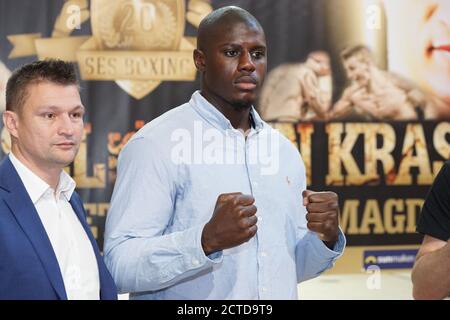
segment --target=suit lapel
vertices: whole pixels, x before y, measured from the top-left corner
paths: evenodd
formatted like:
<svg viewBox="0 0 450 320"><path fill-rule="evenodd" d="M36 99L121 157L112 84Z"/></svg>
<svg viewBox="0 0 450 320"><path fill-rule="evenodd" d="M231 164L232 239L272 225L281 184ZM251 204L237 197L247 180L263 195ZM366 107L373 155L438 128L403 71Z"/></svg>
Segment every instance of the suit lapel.
<svg viewBox="0 0 450 320"><path fill-rule="evenodd" d="M5 189L9 190L9 194L5 196L4 200L14 215L18 223L31 242L43 266L52 285L60 299L67 299L67 297L61 272L53 248L37 212L21 180L8 157L2 163L0 167L0 182Z"/></svg>

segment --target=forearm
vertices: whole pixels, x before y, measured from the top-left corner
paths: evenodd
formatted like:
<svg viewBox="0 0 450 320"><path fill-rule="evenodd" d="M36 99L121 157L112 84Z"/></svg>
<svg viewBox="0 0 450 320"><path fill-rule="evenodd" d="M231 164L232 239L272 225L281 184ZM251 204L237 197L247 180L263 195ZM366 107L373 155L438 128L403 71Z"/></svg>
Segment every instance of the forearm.
<svg viewBox="0 0 450 320"><path fill-rule="evenodd" d="M205 256L201 244L201 231L204 226L200 226L181 231L155 237L149 238L138 237L134 238L128 236L122 240L118 241L116 246L112 246L105 256L106 262L118 287L120 293L150 291L160 290L175 284L186 278L190 277L210 267L214 264L220 262L221 254L217 253L210 256L213 260Z"/></svg>
<svg viewBox="0 0 450 320"><path fill-rule="evenodd" d="M310 100L310 105L314 111L320 119L324 119L326 118L329 106L325 103L317 99L317 96L314 97L314 98Z"/></svg>
<svg viewBox="0 0 450 320"><path fill-rule="evenodd" d="M346 116L346 115L352 111L353 107L353 105L351 101L345 98L341 98L340 100L336 102L332 110L331 118L338 118Z"/></svg>
<svg viewBox="0 0 450 320"><path fill-rule="evenodd" d="M450 294L450 242L446 242L448 243L442 248L427 254L419 258L416 262L412 271L413 295L415 299L442 299L446 297Z"/></svg>

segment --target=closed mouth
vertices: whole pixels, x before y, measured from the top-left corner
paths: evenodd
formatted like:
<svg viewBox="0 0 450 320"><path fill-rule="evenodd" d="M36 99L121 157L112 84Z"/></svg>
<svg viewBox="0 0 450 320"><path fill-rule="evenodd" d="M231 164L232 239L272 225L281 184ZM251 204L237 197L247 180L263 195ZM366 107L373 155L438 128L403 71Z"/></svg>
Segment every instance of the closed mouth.
<svg viewBox="0 0 450 320"><path fill-rule="evenodd" d="M243 76L239 78L234 82L234 83L236 87L242 90L247 91L254 90L257 86L257 82L255 78L248 76Z"/></svg>
<svg viewBox="0 0 450 320"><path fill-rule="evenodd" d="M438 46L434 48L434 50L449 51L450 51L450 45L440 45L442 46Z"/></svg>
<svg viewBox="0 0 450 320"><path fill-rule="evenodd" d="M65 148L75 146L75 143L71 142L63 142L65 143L62 143L54 144L59 147L67 147Z"/></svg>
<svg viewBox="0 0 450 320"><path fill-rule="evenodd" d="M239 78L234 82L237 84L241 83L254 84L256 85L257 83L256 79L250 76L243 76Z"/></svg>
<svg viewBox="0 0 450 320"><path fill-rule="evenodd" d="M436 45L430 44L427 48L426 53L427 51L427 56L430 57L433 53L435 51L446 52L450 52L450 44L442 44Z"/></svg>

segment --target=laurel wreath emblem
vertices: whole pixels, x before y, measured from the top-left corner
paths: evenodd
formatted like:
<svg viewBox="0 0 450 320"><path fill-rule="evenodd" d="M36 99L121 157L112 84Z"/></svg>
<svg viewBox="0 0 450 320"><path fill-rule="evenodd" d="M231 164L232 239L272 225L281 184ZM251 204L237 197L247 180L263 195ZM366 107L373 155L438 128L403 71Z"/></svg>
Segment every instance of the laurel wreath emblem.
<svg viewBox="0 0 450 320"><path fill-rule="evenodd" d="M99 35L104 45L109 49L119 49L123 50L132 49L148 50L159 49L172 49L176 35L177 23L175 14L167 4L160 2L156 2L156 16L153 24L156 30L149 32L144 32L137 27L132 12L121 10L117 10L113 15L104 15L99 22ZM130 20L132 23L131 27L127 24Z"/></svg>

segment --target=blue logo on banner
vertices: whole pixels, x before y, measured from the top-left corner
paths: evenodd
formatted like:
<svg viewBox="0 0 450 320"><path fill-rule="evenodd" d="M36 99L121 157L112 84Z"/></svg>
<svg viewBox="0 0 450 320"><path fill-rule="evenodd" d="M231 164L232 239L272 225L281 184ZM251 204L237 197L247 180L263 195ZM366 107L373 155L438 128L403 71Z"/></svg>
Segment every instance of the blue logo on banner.
<svg viewBox="0 0 450 320"><path fill-rule="evenodd" d="M364 251L364 255L363 262L365 270L368 266L375 265L382 269L404 269L413 267L416 255L417 255L418 249L409 249L407 250L370 250Z"/></svg>

